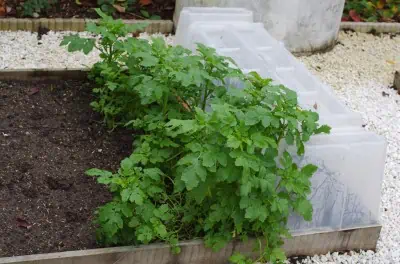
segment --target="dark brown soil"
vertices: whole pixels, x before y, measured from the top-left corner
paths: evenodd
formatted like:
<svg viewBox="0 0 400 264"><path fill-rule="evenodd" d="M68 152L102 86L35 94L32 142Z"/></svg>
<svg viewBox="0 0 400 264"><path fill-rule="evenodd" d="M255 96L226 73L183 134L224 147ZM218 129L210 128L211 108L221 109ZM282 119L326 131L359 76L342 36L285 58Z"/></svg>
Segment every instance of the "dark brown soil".
<svg viewBox="0 0 400 264"><path fill-rule="evenodd" d="M93 112L89 105L91 98L89 82L59 81L55 82L0 82L0 257L83 249L96 247L95 228L92 223L95 209L110 200L111 196L106 188L96 183L95 179L84 175L85 170L95 167L107 169L116 169L121 159L129 154L132 144L130 132L115 131L111 134L103 127L100 116Z"/></svg>
<svg viewBox="0 0 400 264"><path fill-rule="evenodd" d="M172 19L175 6L175 0L151 0L153 1L146 0L145 3L150 3L143 6L139 0L131 1L126 0L121 2L113 1L120 6L126 5L125 12L121 13L116 11L112 14L115 18L132 19L149 19L143 16L142 10L148 12L149 15L156 15L161 17L161 19ZM78 5L76 0L56 0L51 6L51 8L47 10L43 10L39 13L40 17L57 18L99 18L94 9L100 7L97 0L80 0L81 5ZM23 9L24 1L16 0L5 0L7 6L10 9L6 15L8 17L23 17ZM131 2L133 4L126 4Z"/></svg>

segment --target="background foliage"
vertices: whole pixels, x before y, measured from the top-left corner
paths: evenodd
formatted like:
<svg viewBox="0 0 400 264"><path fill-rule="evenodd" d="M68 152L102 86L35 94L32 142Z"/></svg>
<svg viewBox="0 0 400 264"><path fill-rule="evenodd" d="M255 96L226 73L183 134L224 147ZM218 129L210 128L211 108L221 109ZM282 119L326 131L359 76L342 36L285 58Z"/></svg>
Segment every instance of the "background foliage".
<svg viewBox="0 0 400 264"><path fill-rule="evenodd" d="M346 0L344 12L343 20L348 21L354 21L359 22L363 21L374 22L378 21L387 22L400 22L400 0Z"/></svg>

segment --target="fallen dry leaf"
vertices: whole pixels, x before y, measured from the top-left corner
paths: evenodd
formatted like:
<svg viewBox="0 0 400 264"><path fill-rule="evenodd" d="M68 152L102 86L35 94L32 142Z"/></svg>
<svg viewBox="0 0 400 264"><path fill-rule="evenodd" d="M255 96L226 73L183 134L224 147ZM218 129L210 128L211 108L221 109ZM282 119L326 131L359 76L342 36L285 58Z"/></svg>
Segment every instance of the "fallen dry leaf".
<svg viewBox="0 0 400 264"><path fill-rule="evenodd" d="M20 227L28 229L32 226L30 225L29 224L26 220L19 217L16 220L17 226Z"/></svg>
<svg viewBox="0 0 400 264"><path fill-rule="evenodd" d="M5 16L7 12L5 0L0 0L0 17Z"/></svg>
<svg viewBox="0 0 400 264"><path fill-rule="evenodd" d="M39 92L41 90L38 88L32 88L26 93L29 95L33 95Z"/></svg>
<svg viewBox="0 0 400 264"><path fill-rule="evenodd" d="M346 22L350 21L350 18L347 16L343 16L341 20L342 22Z"/></svg>
<svg viewBox="0 0 400 264"><path fill-rule="evenodd" d="M362 20L358 13L354 10L350 10L349 15L352 19L353 21L357 22L361 22Z"/></svg>
<svg viewBox="0 0 400 264"><path fill-rule="evenodd" d="M112 6L120 13L125 13L126 12L126 8L122 6L115 4Z"/></svg>
<svg viewBox="0 0 400 264"><path fill-rule="evenodd" d="M139 2L142 6L146 6L152 4L152 0L140 0Z"/></svg>
<svg viewBox="0 0 400 264"><path fill-rule="evenodd" d="M386 1L384 0L379 0L377 4L376 5L377 8L379 9L383 9L385 7Z"/></svg>

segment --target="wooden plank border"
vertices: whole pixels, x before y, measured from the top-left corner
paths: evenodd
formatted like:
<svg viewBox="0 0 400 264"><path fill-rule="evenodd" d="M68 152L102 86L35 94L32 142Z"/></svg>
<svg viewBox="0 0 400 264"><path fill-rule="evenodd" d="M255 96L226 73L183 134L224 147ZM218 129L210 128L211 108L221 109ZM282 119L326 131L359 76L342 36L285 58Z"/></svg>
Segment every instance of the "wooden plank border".
<svg viewBox="0 0 400 264"><path fill-rule="evenodd" d="M71 19L53 18L49 19L45 18L40 18L36 19L30 18L0 18L0 31L16 31L21 30L26 31L37 32L39 27L44 27L54 31L73 31L80 32L85 31L86 23L90 21L97 21L96 19L70 18ZM368 33L372 31L379 33L400 33L400 23L388 23L366 22L341 22L341 30L349 29L357 32ZM172 33L174 28L173 20L124 20L125 23L129 24L145 22L150 25L144 31L148 33Z"/></svg>
<svg viewBox="0 0 400 264"><path fill-rule="evenodd" d="M36 80L81 80L86 79L89 69L80 68L76 69L49 69L43 68L45 69L8 69L0 70L0 81L15 80L31 81Z"/></svg>
<svg viewBox="0 0 400 264"><path fill-rule="evenodd" d="M39 27L43 27L55 31L73 31L80 32L85 31L86 23L91 22L97 22L97 19L87 19L73 18L69 19L57 18L41 18L37 19L23 18L0 18L0 31L16 31L20 30L25 31L38 32ZM148 33L171 33L173 30L173 22L170 20L124 20L125 24L147 23L148 25L144 31Z"/></svg>
<svg viewBox="0 0 400 264"><path fill-rule="evenodd" d="M238 251L251 256L258 256L252 251L254 247L254 240L251 240L246 243L236 241L228 244L225 248L218 252L214 252L204 246L201 240L192 240L180 244L182 250L179 255L173 255L170 251L169 245L163 244L153 244L146 246L132 247L118 247L65 252L33 255L4 258L0 258L0 264L117 264L204 264L208 263L219 264L225 264L230 256L234 253ZM305 255L325 254L329 252L353 250L375 250L378 239L380 234L381 226L372 226L355 229L317 233L299 234L295 234L292 239L286 239L283 248L288 256Z"/></svg>
<svg viewBox="0 0 400 264"><path fill-rule="evenodd" d="M40 18L36 19L30 18L0 18L0 31L16 31L21 30L26 31L37 32L39 27L44 27L54 31L73 31L80 32L85 31L86 23L90 21L97 21L96 19L70 18L71 19L55 18ZM363 33L367 33L374 31L377 33L400 33L400 23L389 23L367 22L341 22L341 29L344 30L348 29ZM129 24L145 22L149 24L145 31L148 33L172 33L174 28L173 20L124 20L125 23Z"/></svg>

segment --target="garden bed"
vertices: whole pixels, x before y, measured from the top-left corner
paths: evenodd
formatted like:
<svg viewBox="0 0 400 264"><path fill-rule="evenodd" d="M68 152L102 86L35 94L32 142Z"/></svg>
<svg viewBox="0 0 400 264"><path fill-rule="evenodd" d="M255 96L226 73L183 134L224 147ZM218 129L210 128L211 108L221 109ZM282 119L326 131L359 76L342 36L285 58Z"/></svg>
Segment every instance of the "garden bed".
<svg viewBox="0 0 400 264"><path fill-rule="evenodd" d="M100 116L92 111L89 105L91 99L90 84L84 81L57 81L0 81L0 152L2 156L0 163L0 204L2 208L0 214L0 257L92 248L96 248L95 231L92 221L94 212L97 207L110 200L111 196L106 189L84 174L85 170L92 167L105 167L114 170L121 160L131 151L131 142L132 138L131 133L115 131L111 135L103 125Z"/></svg>
<svg viewBox="0 0 400 264"><path fill-rule="evenodd" d="M157 1L148 0L144 1L116 1L115 5L121 6L123 8L123 12L117 12L116 8L112 8L113 1L96 1L90 0L72 1L68 0L48 1L48 8L43 7L39 10L35 9L35 7L39 7L40 4L33 5L30 8L29 1L19 1L1 0L0 3L0 8L3 1L4 1L6 8L2 13L0 9L0 16L11 17L31 17L33 14L27 16L25 12L30 12L25 10L29 9L39 17L44 18L90 18L92 19L99 18L93 8L101 7L111 11L115 18L132 19L147 19L151 17L158 19L172 19L175 4L175 0Z"/></svg>
<svg viewBox="0 0 400 264"><path fill-rule="evenodd" d="M112 136L104 129L100 119L88 106L91 99L90 88L91 84L85 81L85 72L73 71L31 71L7 71L0 73L0 80L10 79L41 80L28 82L0 81L1 102L0 113L0 143L1 153L6 153L0 173L0 197L3 207L0 240L1 256L21 256L0 258L0 263L105 263L131 263L133 259L138 263L202 263L208 262L224 263L233 252L239 251L250 255L253 248L253 242L232 242L221 251L215 253L204 247L202 241L192 241L180 243L183 252L177 256L172 254L169 247L164 244L136 247L123 247L96 249L95 232L92 222L94 209L110 199L108 192L82 173L88 168L99 166L110 169L115 169L119 160L131 150L131 133L114 132ZM289 256L322 254L330 251L366 249L375 249L381 226L371 226L356 229L324 232L294 234L293 239L285 239L284 251ZM83 79L80 81L61 81L65 78ZM78 249L90 249L81 251L69 251ZM31 255L50 252L50 254Z"/></svg>

